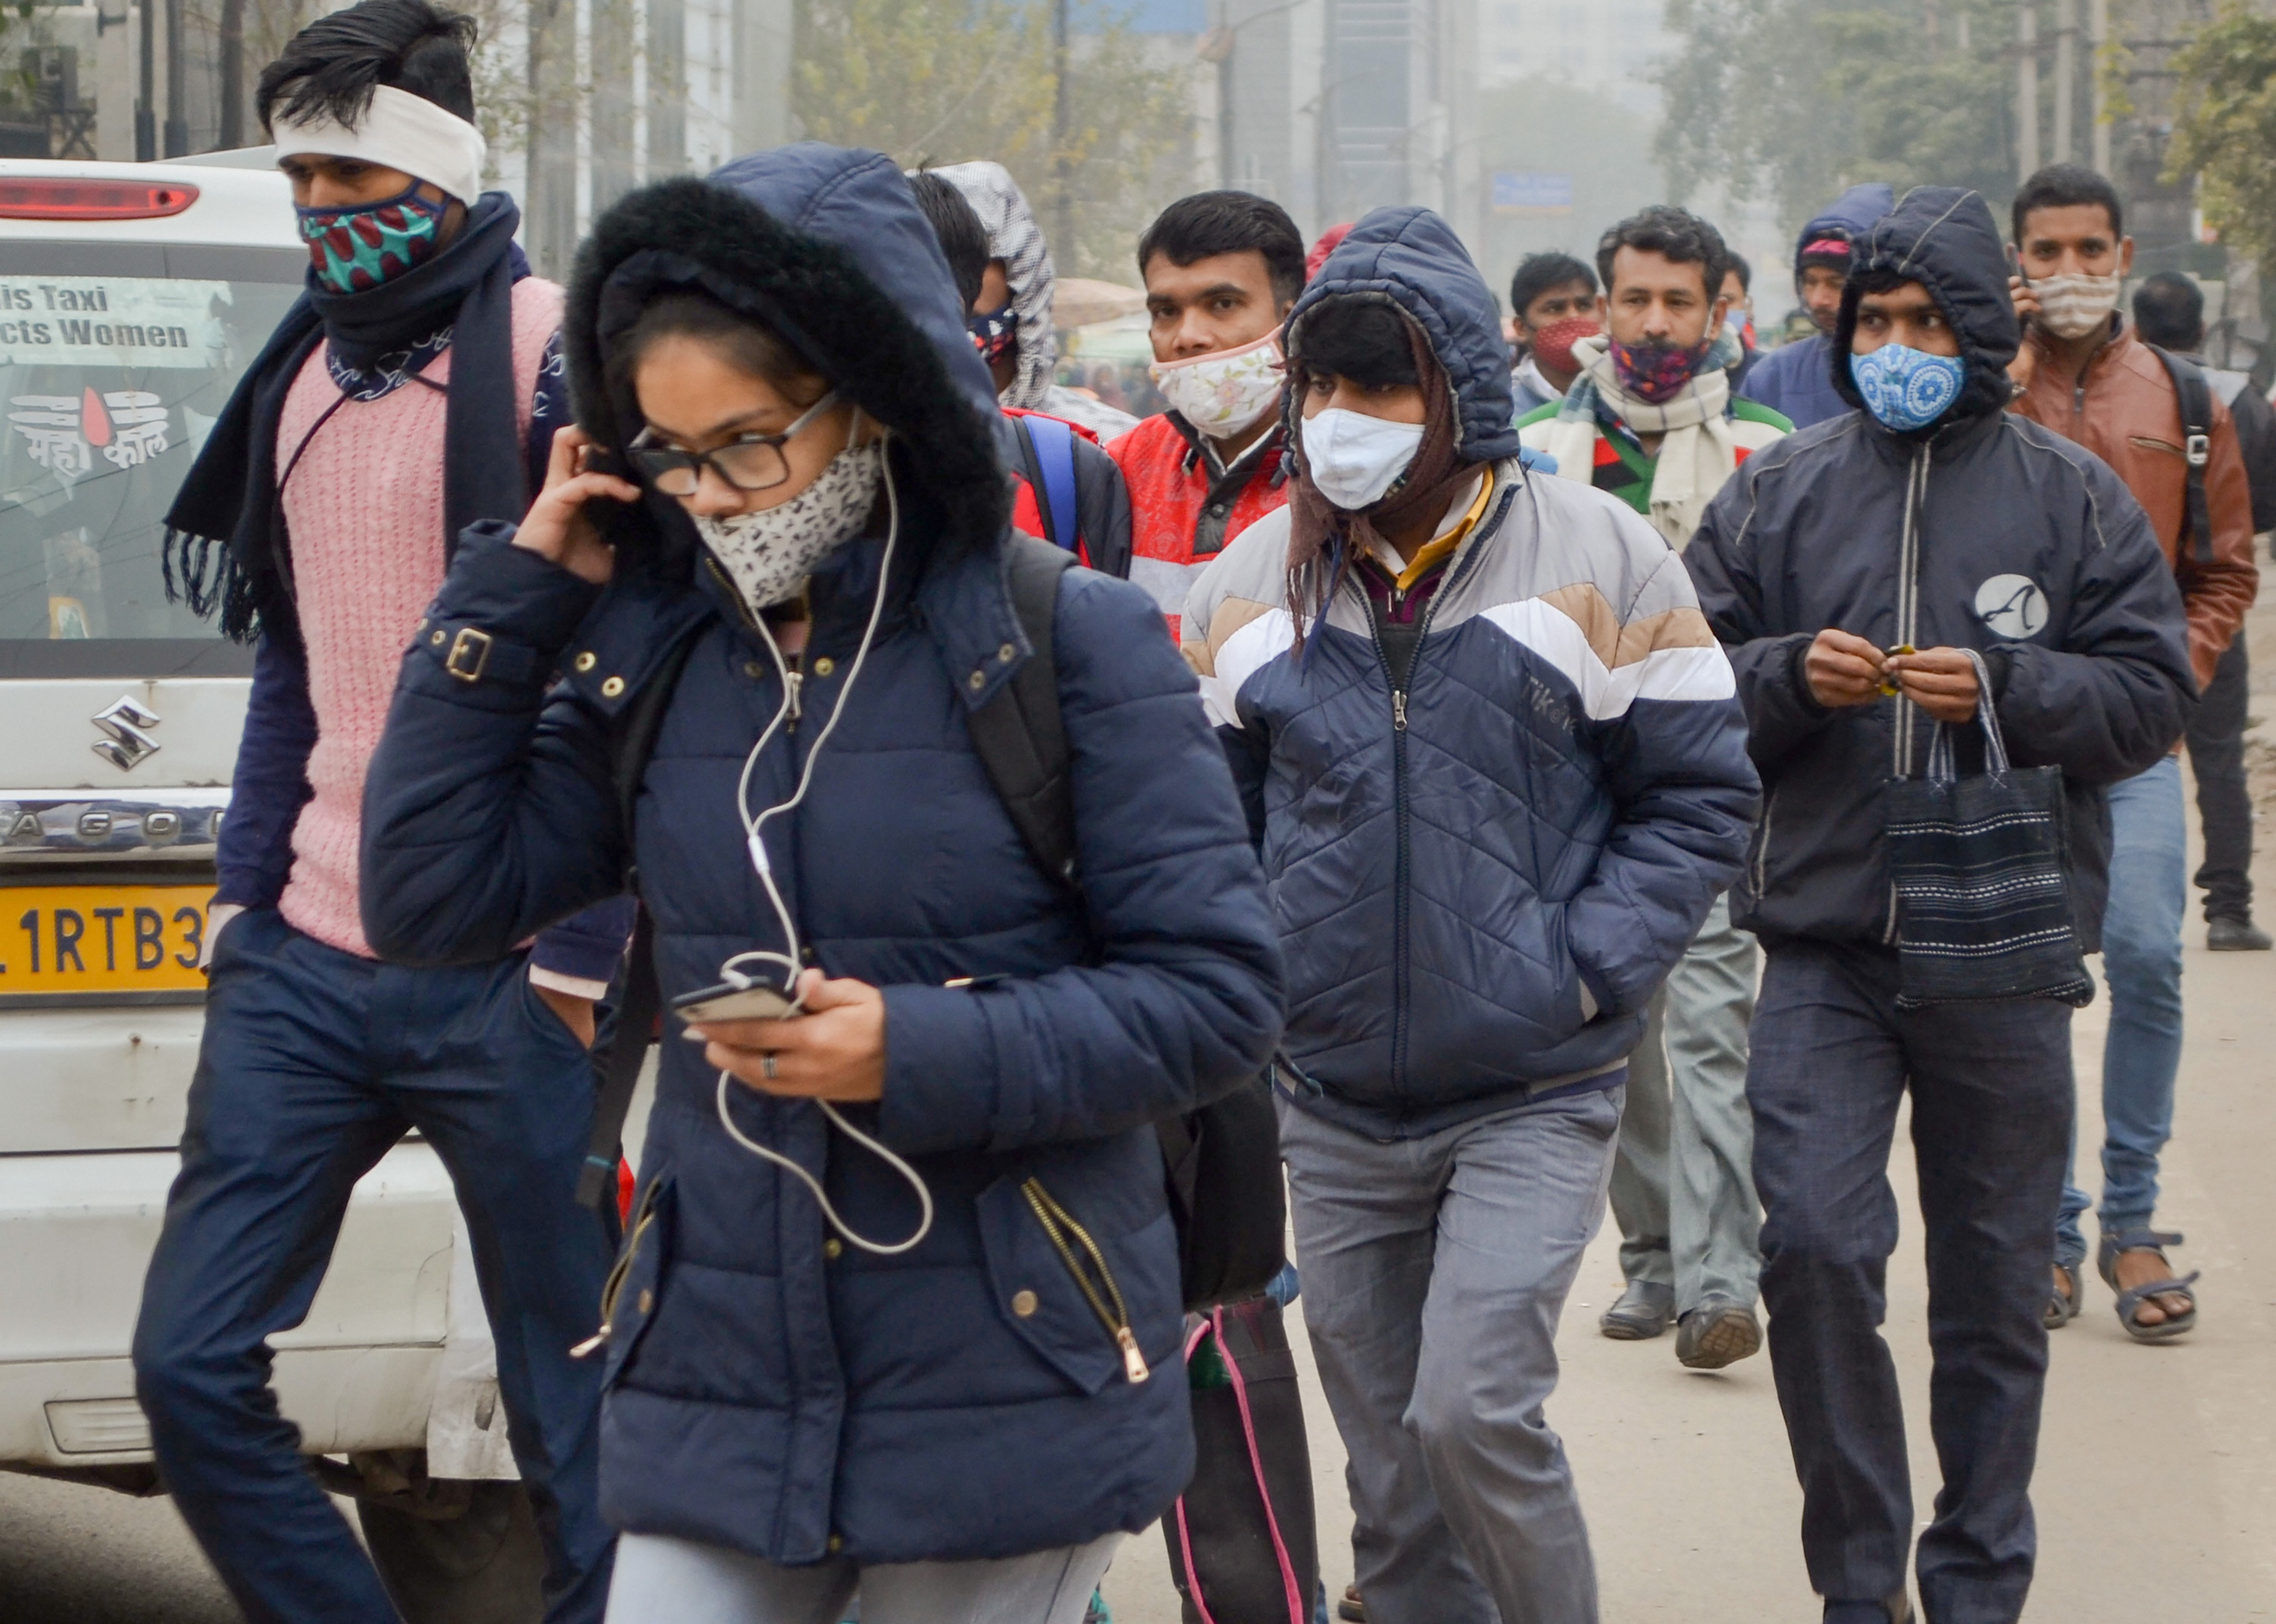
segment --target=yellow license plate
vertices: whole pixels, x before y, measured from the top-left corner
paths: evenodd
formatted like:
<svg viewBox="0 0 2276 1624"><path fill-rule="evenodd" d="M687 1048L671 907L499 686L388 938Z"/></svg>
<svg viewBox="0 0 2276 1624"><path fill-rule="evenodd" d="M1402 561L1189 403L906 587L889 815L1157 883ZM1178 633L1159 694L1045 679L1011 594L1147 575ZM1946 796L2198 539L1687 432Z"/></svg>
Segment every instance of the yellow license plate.
<svg viewBox="0 0 2276 1624"><path fill-rule="evenodd" d="M179 884L0 886L0 1002L27 996L202 993L206 978L198 967L207 929L207 912L215 888L209 882Z"/></svg>

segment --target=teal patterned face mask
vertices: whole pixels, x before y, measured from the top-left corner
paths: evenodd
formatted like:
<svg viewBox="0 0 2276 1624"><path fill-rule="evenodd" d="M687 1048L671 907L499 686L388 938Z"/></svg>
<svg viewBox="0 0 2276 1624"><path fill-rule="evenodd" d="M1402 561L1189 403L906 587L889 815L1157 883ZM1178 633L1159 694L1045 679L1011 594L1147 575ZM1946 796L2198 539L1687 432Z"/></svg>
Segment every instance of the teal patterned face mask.
<svg viewBox="0 0 2276 1624"><path fill-rule="evenodd" d="M301 235L308 244L317 281L332 292L351 293L370 290L430 259L438 246L440 227L449 205L420 197L417 181L405 193L375 203L345 207L300 207L297 210Z"/></svg>

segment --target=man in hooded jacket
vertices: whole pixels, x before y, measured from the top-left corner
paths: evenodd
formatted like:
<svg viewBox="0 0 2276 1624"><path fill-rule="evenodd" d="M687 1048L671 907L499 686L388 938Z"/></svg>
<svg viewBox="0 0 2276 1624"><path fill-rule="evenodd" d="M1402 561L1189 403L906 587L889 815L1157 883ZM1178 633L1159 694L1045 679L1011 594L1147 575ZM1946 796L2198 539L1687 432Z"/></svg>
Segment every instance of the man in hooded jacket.
<svg viewBox="0 0 2276 1624"><path fill-rule="evenodd" d="M1886 183L1868 183L1849 188L1828 209L1805 224L1797 243L1794 273L1796 295L1819 330L1809 336L1771 351L1754 363L1737 389L1740 395L1778 412L1797 427L1808 427L1853 409L1833 387L1832 377L1832 339L1842 286L1850 269L1853 242L1894 204L1893 192Z"/></svg>
<svg viewBox="0 0 2276 1624"><path fill-rule="evenodd" d="M1352 1469L1356 1582L1371 1624L1582 1624L1597 1617L1595 1574L1570 1470L1541 1409L1555 1386L1554 1331L1587 1239L1600 1221L1626 1069L1652 996L1734 873L1756 803L1729 670L1697 610L1681 563L1635 512L1588 486L1529 472L1520 457L1496 301L1449 227L1427 208L1373 211L1331 254L1290 313L1287 433L1301 449L1288 505L1244 530L1194 585L1182 628L1260 843L1289 972L1289 1030L1275 1070L1308 1327Z"/></svg>
<svg viewBox="0 0 2276 1624"><path fill-rule="evenodd" d="M2066 881L2081 948L2096 947L2110 854L2104 789L2158 759L2181 731L2194 692L2181 600L2143 511L2101 461L2005 409L2018 336L1999 230L1976 193L1923 186L1862 237L1837 324L1831 384L1857 412L1800 432L1751 458L1711 505L1685 560L1736 669L1767 797L1752 858L1734 893L1734 914L1767 949L1749 1069L1771 1360L1803 1497L1803 1552L1829 1624L1904 1624L1913 1512L1895 1371L1879 1330L1898 1214L1885 1172L1900 1101L1909 1089L1931 1295L1931 1423L1945 1483L1917 1555L1921 1600L1931 1620L1985 1624L2020 1617L2036 1557L2029 1497L2048 1350L2042 1322L2047 1216L2060 1189L2073 1109L2068 1006L2045 997L1900 1008L1894 904L1884 828L1888 777L1921 770L1934 720L1964 726L1976 713L1980 667L2014 763L2061 768L2067 817ZM1999 582L2030 587L2045 611L2026 627L2000 619Z"/></svg>

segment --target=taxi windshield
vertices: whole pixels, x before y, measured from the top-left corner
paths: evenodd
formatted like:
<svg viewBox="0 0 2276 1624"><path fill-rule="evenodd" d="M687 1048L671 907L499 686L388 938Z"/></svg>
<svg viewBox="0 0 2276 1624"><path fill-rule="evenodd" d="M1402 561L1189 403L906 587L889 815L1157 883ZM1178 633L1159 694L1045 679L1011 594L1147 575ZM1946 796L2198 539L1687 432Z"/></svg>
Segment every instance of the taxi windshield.
<svg viewBox="0 0 2276 1624"><path fill-rule="evenodd" d="M304 255L271 249L10 241L0 280L0 676L153 676L249 670L249 653L221 640L209 623L165 597L160 561L164 512L241 374L300 290Z"/></svg>

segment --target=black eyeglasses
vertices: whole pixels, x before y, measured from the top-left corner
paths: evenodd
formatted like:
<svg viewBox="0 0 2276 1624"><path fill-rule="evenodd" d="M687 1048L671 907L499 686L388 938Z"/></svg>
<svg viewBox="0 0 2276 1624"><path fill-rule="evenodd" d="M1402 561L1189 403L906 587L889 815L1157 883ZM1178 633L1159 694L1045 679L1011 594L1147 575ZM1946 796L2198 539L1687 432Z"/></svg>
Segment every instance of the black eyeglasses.
<svg viewBox="0 0 2276 1624"><path fill-rule="evenodd" d="M643 430L626 452L631 464L661 493L676 497L693 496L700 487L702 470L708 465L732 487L746 492L769 489L787 481L791 472L782 447L836 403L838 392L832 389L778 434L747 434L708 452L698 452L648 442L651 430Z"/></svg>

